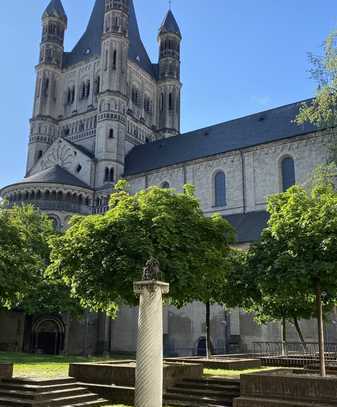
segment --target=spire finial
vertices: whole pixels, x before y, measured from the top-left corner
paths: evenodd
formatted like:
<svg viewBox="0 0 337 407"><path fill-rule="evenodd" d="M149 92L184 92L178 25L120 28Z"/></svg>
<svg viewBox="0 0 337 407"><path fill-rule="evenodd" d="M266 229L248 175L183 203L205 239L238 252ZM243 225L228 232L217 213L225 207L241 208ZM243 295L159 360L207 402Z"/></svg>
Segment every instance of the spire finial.
<svg viewBox="0 0 337 407"><path fill-rule="evenodd" d="M169 10L173 9L172 8L172 0L169 0Z"/></svg>

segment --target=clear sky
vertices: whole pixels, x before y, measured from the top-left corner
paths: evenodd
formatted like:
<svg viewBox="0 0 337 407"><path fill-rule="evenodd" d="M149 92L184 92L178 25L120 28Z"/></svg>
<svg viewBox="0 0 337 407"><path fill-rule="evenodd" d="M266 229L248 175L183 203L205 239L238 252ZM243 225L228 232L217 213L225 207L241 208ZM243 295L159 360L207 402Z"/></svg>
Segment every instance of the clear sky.
<svg viewBox="0 0 337 407"><path fill-rule="evenodd" d="M337 27L337 5L335 0L172 0L172 8L183 34L182 60L183 95L182 100L182 131L187 131L314 96L315 85L309 77L308 51L319 53L321 45L326 35ZM49 0L26 0L10 1L0 0L0 27L1 49L0 82L1 87L0 106L1 127L0 134L0 187L22 179L25 171L27 143L35 82L34 67L38 60L39 44L41 32L40 17ZM134 0L142 37L151 59L157 61L158 51L156 39L158 29L168 7L168 0ZM72 48L84 30L95 0L62 0L68 16L69 24L66 36L66 51Z"/></svg>

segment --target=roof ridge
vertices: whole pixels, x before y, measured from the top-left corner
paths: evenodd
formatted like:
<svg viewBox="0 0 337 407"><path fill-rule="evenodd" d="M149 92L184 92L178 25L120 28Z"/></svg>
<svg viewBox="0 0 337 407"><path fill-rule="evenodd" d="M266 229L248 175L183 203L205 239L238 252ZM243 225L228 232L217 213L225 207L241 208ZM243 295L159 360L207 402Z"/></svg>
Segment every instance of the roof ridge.
<svg viewBox="0 0 337 407"><path fill-rule="evenodd" d="M209 129L228 123L230 123L246 119L265 114L269 112L286 108L292 106L301 104L312 101L315 98L309 98L296 102L294 102L283 105L254 113L228 120L204 127L198 129L187 131L189 132L182 133L183 136L188 135L191 133L195 133L196 131L200 131Z"/></svg>

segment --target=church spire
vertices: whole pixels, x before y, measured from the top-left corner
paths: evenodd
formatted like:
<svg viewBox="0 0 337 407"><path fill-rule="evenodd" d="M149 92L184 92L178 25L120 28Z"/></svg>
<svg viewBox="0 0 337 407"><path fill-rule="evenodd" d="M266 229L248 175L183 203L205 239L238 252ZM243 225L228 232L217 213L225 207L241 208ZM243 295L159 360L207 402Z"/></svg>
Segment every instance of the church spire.
<svg viewBox="0 0 337 407"><path fill-rule="evenodd" d="M45 10L43 14L43 18L50 17L54 17L64 19L62 20L67 21L67 16L63 7L61 0L51 0L49 4Z"/></svg>
<svg viewBox="0 0 337 407"><path fill-rule="evenodd" d="M160 28L159 35L170 33L175 34L182 38L181 32L177 22L172 12L171 8L170 8L167 13L162 24Z"/></svg>

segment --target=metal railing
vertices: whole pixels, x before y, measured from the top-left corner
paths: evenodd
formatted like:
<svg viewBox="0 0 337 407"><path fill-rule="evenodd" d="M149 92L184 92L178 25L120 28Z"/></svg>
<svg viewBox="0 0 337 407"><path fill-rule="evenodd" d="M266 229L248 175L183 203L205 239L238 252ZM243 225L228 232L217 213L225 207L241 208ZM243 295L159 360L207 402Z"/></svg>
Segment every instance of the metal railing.
<svg viewBox="0 0 337 407"><path fill-rule="evenodd" d="M309 369L314 369L318 368L319 360L319 346L317 342L253 342L253 352L255 356L261 359L264 365L271 366L294 367L305 367ZM337 368L337 343L325 343L325 359L329 368Z"/></svg>

